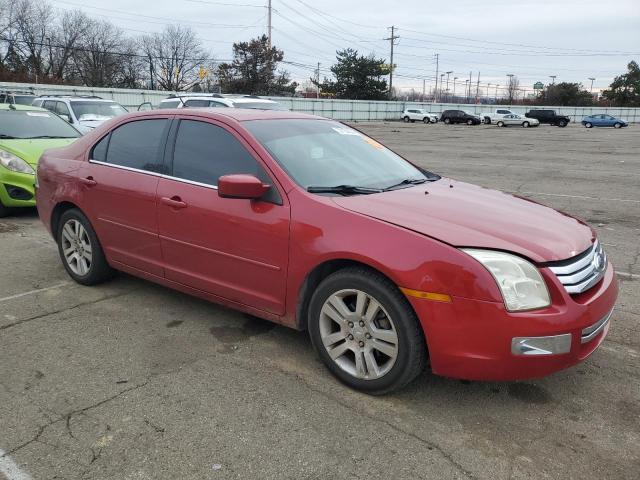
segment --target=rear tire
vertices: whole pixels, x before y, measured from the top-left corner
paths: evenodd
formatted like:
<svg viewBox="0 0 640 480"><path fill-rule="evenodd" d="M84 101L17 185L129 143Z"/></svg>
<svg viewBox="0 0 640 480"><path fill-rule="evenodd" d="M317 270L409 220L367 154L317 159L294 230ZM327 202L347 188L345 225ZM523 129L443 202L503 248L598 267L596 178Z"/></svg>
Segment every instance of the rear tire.
<svg viewBox="0 0 640 480"><path fill-rule="evenodd" d="M115 270L111 268L107 262L98 238L87 217L79 209L71 209L63 212L57 227L57 239L59 253L63 264L71 278L78 283L89 286L100 284L113 277Z"/></svg>
<svg viewBox="0 0 640 480"><path fill-rule="evenodd" d="M621 128L622 126L622 124L618 122L614 124L614 128Z"/></svg>
<svg viewBox="0 0 640 480"><path fill-rule="evenodd" d="M485 117L484 119L484 123L488 125L492 124L491 123L491 118L489 117Z"/></svg>
<svg viewBox="0 0 640 480"><path fill-rule="evenodd" d="M448 125L451 124L451 120L449 118L445 118L444 121L444 123Z"/></svg>
<svg viewBox="0 0 640 480"><path fill-rule="evenodd" d="M524 123L523 121L522 127L525 128L529 128L530 124L529 122L525 121Z"/></svg>
<svg viewBox="0 0 640 480"><path fill-rule="evenodd" d="M497 124L498 127L503 127L505 126L504 122L500 121L498 121Z"/></svg>
<svg viewBox="0 0 640 480"><path fill-rule="evenodd" d="M592 123L588 122L586 122L585 125L586 128L591 128L593 127Z"/></svg>
<svg viewBox="0 0 640 480"><path fill-rule="evenodd" d="M562 128L563 128L567 126L567 122L566 120L562 120L558 122L558 126Z"/></svg>
<svg viewBox="0 0 640 480"><path fill-rule="evenodd" d="M428 117L424 117L426 118L423 118L423 123L426 124L430 123L430 121Z"/></svg>
<svg viewBox="0 0 640 480"><path fill-rule="evenodd" d="M425 368L427 359L426 344L418 319L407 300L391 281L377 272L363 267L352 267L335 272L321 282L312 297L309 309L309 332L313 345L321 359L334 376L350 387L374 395L384 394L403 387L417 377Z"/></svg>
<svg viewBox="0 0 640 480"><path fill-rule="evenodd" d="M470 119L466 121L467 125L474 125L474 121Z"/></svg>
<svg viewBox="0 0 640 480"><path fill-rule="evenodd" d="M410 118L407 116L406 115L403 119L405 123L409 123L410 122Z"/></svg>

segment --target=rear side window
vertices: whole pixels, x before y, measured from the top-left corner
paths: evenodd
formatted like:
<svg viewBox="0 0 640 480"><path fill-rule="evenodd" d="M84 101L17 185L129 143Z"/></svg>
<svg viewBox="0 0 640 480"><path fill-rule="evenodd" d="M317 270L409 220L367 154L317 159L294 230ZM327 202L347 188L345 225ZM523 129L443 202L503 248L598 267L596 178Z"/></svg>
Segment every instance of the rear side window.
<svg viewBox="0 0 640 480"><path fill-rule="evenodd" d="M203 99L191 99L193 100L188 100L185 102L185 106L188 107L208 107L209 105L209 100Z"/></svg>
<svg viewBox="0 0 640 480"><path fill-rule="evenodd" d="M180 100L170 100L168 101L162 101L160 104L160 108L177 108L180 103Z"/></svg>
<svg viewBox="0 0 640 480"><path fill-rule="evenodd" d="M512 113L508 110L497 110L497 113L500 114L509 114Z"/></svg>
<svg viewBox="0 0 640 480"><path fill-rule="evenodd" d="M209 185L217 186L219 177L228 174L253 174L264 181L268 181L268 177L262 168L247 150L233 135L222 128L212 124L198 121L182 120L179 127L176 139L173 161L173 176L179 178L193 181Z"/></svg>
<svg viewBox="0 0 640 480"><path fill-rule="evenodd" d="M130 122L119 127L112 131L108 145L106 156L106 162L112 164L125 167L157 172L162 172L162 161L161 154L163 149L166 132L169 123L167 119L151 119ZM100 146L101 141L96 147Z"/></svg>

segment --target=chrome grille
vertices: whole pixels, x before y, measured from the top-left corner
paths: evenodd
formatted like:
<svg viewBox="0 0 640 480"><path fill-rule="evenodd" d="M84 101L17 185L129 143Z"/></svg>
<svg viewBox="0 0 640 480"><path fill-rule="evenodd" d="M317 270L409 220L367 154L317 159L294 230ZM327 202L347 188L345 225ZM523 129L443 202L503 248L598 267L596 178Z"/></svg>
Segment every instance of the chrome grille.
<svg viewBox="0 0 640 480"><path fill-rule="evenodd" d="M568 260L554 262L547 264L549 268L557 277L564 286L566 290L569 294L578 294L587 290L596 284L604 276L607 265L607 256L597 239L593 246L581 254Z"/></svg>
<svg viewBox="0 0 640 480"><path fill-rule="evenodd" d="M581 343L583 344L588 342L600 334L600 333L605 327L608 323L610 319L613 312L613 308L612 310L600 320L594 324L588 327L583 329L581 333Z"/></svg>

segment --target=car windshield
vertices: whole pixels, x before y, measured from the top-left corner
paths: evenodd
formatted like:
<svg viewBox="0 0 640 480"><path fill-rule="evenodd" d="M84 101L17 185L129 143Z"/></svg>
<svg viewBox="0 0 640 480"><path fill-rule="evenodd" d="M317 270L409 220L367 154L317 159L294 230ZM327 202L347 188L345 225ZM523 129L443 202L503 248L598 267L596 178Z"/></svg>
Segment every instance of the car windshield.
<svg viewBox="0 0 640 480"><path fill-rule="evenodd" d="M329 120L285 119L247 121L245 125L248 129L286 171L296 183L304 188L312 187L334 187L345 186L375 189L383 189L395 186L407 186L412 182L431 180L439 178L414 166L376 141L345 125Z"/></svg>
<svg viewBox="0 0 640 480"><path fill-rule="evenodd" d="M233 105L237 108L251 109L272 110L284 111L287 110L285 107L275 102L238 102Z"/></svg>
<svg viewBox="0 0 640 480"><path fill-rule="evenodd" d="M36 96L33 95L14 95L13 99L15 104L27 105L31 105Z"/></svg>
<svg viewBox="0 0 640 480"><path fill-rule="evenodd" d="M55 114L43 111L0 110L0 138L5 139L23 139L46 138L75 138L80 136L79 132Z"/></svg>
<svg viewBox="0 0 640 480"><path fill-rule="evenodd" d="M126 109L117 103L113 102L97 101L74 101L70 102L72 110L79 121L102 121L107 120L122 114L127 113Z"/></svg>

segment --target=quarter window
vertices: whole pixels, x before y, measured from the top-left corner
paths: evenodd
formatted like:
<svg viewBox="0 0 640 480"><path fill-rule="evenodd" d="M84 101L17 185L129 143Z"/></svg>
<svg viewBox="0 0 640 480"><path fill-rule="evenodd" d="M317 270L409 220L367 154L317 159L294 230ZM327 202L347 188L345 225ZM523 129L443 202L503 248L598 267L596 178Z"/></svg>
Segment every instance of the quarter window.
<svg viewBox="0 0 640 480"><path fill-rule="evenodd" d="M109 139L109 135L107 135L94 146L90 155L90 159L98 161L105 162L107 157L107 150Z"/></svg>
<svg viewBox="0 0 640 480"><path fill-rule="evenodd" d="M173 176L209 185L217 186L219 177L228 174L251 174L270 184L272 182L257 162L245 148L233 135L222 128L212 124L198 121L182 120L180 124L176 139L173 161Z"/></svg>
<svg viewBox="0 0 640 480"><path fill-rule="evenodd" d="M169 122L165 119L151 119L135 121L125 124L112 131L106 155L106 162L111 164L138 169L158 172L162 172L162 150Z"/></svg>

